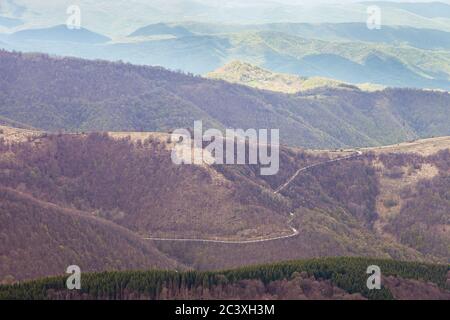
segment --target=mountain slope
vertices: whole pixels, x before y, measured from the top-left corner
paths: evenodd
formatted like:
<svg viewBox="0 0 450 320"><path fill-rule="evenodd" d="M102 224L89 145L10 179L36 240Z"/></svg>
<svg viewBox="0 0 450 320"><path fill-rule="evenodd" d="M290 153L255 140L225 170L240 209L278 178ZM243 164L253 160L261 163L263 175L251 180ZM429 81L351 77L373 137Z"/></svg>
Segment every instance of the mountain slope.
<svg viewBox="0 0 450 320"><path fill-rule="evenodd" d="M170 159L171 144L166 135L146 133L111 133L107 136L97 134L83 135L50 135L21 129L13 135L11 129L7 129L0 149L0 185L60 208L81 210L91 217L112 222L127 229L183 265L198 269L220 269L251 264L322 256L365 256L424 261L448 262L450 255L448 248L450 203L448 199L450 164L450 139L436 139L383 149L367 150L360 156L351 150L336 152L298 150L282 147L280 151L280 171L274 176L261 176L257 165L193 165L175 166ZM278 194L273 193L301 168L322 163L300 173ZM16 239L7 229L2 232L6 238ZM402 150L426 150L423 155ZM20 243L14 241L9 250L20 247ZM338 158L345 158L335 162L327 161ZM27 216L17 217L26 220ZM153 238L167 239L162 241Z"/></svg>
<svg viewBox="0 0 450 320"><path fill-rule="evenodd" d="M440 261L448 263L450 255L448 244L450 240L449 225L450 204L448 197L450 166L450 141L448 137L435 142L433 138L427 141L371 150L366 150L365 156L320 167L303 172L280 194L289 201L291 210L295 214L292 224L299 232L297 237L262 244L245 244L230 246L221 244L183 243L163 243L158 246L181 261L201 269L208 269L240 266L243 260L251 264L329 255L358 256L362 255L388 257L396 259L431 260ZM280 171L276 176L262 178L274 188L278 187L295 172L292 159L281 157ZM300 163L299 168L307 166Z"/></svg>
<svg viewBox="0 0 450 320"><path fill-rule="evenodd" d="M152 244L145 242L128 230L105 220L93 217L85 213L41 201L15 190L0 187L0 226L1 249L0 279L10 281L11 279L20 280L64 273L66 268L70 265L78 265L84 271L120 270L150 268L176 268L178 264L157 250Z"/></svg>
<svg viewBox="0 0 450 320"><path fill-rule="evenodd" d="M6 150L13 150L5 145L1 164L3 169L0 179L5 186L17 189L21 183L25 184L28 193L42 200L88 212L100 217L111 220L135 232L143 237L171 236L184 238L239 239L265 237L287 233L291 231L286 224L287 217L275 199L273 203L263 199L267 196L261 187L256 185L244 177L237 176L233 183L207 167L189 166L178 166L172 163L170 149L167 136L156 139L151 136L142 140L140 145L135 145L124 139L114 139L98 134L41 138L38 133L37 140L38 146L29 150L23 149L13 155ZM13 136L5 129L6 139L20 142L29 131L21 130L25 134ZM27 163L32 169L18 168ZM13 171L9 171L12 162L15 163ZM32 171L41 173L33 177ZM48 177L43 182L41 174ZM21 169L28 173L22 176ZM252 193L242 193L246 189Z"/></svg>
<svg viewBox="0 0 450 320"><path fill-rule="evenodd" d="M46 56L12 53L1 51L0 56L0 71L4 76L0 81L0 116L34 127L47 130L158 131L167 131L178 128L192 127L195 120L204 120L204 127L227 128L271 128L280 129L281 141L285 144L315 148L332 148L350 146L372 146L402 142L416 138L450 134L449 117L450 96L447 92L426 91L403 89L390 89L372 93L349 88L327 88L311 90L304 94L289 95L253 89L249 87L172 72L160 68L66 58L59 59Z"/></svg>

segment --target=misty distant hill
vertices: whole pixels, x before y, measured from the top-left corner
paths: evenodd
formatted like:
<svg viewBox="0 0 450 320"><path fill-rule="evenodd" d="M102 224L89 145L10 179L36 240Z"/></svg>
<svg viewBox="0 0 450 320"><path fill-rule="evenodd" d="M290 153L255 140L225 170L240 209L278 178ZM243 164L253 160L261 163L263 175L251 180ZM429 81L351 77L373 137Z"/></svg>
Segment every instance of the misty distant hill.
<svg viewBox="0 0 450 320"><path fill-rule="evenodd" d="M185 25L169 24L156 24L140 29L128 37L108 41L108 38L86 30L70 30L62 26L46 29L24 30L4 39L2 47L6 49L27 52L46 52L59 55L115 61L119 60L136 64L154 65L196 74L205 74L214 70L233 60L242 60L273 71L309 77L324 77L354 84L367 82L394 87L437 88L445 90L450 89L450 54L448 50L438 49L450 47L449 33L439 31L398 27L383 28L379 30L368 30L361 24L320 25L290 24L280 24L253 26L224 26L225 33L220 33L220 26L189 23Z"/></svg>
<svg viewBox="0 0 450 320"><path fill-rule="evenodd" d="M60 25L53 27L49 28L33 29L24 30L13 33L9 38L13 41L40 41L63 42L70 42L91 44L95 44L104 43L110 40L110 38L88 30L83 28L77 29L70 29L65 25Z"/></svg>
<svg viewBox="0 0 450 320"><path fill-rule="evenodd" d="M213 34L240 33L247 32L268 31L277 32L309 39L317 39L329 41L359 41L373 43L381 43L397 45L407 45L418 48L427 49L446 49L450 48L450 32L426 28L417 28L409 26L396 26L384 25L379 29L368 29L366 23L353 22L341 23L275 23L250 25L238 24L223 24L187 22L178 24L174 23L166 25L172 28L183 28L197 34Z"/></svg>
<svg viewBox="0 0 450 320"><path fill-rule="evenodd" d="M194 35L190 31L185 28L181 26L172 26L163 23L159 23L140 28L128 36L131 36L129 37L143 36L166 35L171 35L177 37L181 37Z"/></svg>

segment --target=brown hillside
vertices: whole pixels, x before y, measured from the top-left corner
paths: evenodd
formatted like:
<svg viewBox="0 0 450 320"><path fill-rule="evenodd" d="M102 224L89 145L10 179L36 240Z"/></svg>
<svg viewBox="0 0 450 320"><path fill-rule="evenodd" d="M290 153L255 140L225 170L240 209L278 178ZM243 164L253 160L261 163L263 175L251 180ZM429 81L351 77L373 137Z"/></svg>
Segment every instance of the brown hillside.
<svg viewBox="0 0 450 320"><path fill-rule="evenodd" d="M448 249L450 204L448 198L450 167L449 139L442 138L400 146L398 150L434 150L420 153L410 152L395 152L394 147L366 150L360 155L351 150L332 152L323 151L317 152L282 147L280 151L280 171L275 176L260 176L258 165L175 166L170 159L170 145L167 135L146 133L74 134L51 135L32 132L31 137L24 130L11 131L0 146L0 185L62 208L75 209L126 228L137 238L163 238L169 241L144 240L180 263L198 269L225 268L249 264L301 258L332 256L366 256L413 260L448 262L450 257ZM314 167L303 172L278 194L273 192L303 167L354 154L353 158ZM219 243L184 241L172 241L181 238L228 241L233 243ZM289 236L289 238L251 243L235 243L251 240L260 240ZM7 238L14 238L7 228L1 232ZM10 253L18 247L17 242L11 242ZM47 233L41 234L43 229L37 232L37 237L44 237Z"/></svg>
<svg viewBox="0 0 450 320"><path fill-rule="evenodd" d="M163 269L173 269L180 265L156 249L151 243L144 241L128 230L105 220L71 209L62 208L57 205L38 200L21 192L1 187L0 192L0 253L0 279L6 281L27 279L52 275L63 274L69 265L78 265L83 272L92 271L158 268Z"/></svg>

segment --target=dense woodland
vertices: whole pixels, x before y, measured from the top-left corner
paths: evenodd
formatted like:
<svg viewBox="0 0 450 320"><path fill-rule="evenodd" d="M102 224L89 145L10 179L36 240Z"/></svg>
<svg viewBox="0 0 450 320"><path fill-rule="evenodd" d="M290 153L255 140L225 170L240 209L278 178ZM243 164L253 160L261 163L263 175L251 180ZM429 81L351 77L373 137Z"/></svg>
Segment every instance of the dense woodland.
<svg viewBox="0 0 450 320"><path fill-rule="evenodd" d="M152 235L176 235L180 237L232 237L252 228L257 235L286 232L284 212L272 202L264 201L265 195L261 186L256 186L242 177L232 185L224 181L216 181L211 173L203 167L174 165L170 157L170 150L164 147L167 141L148 140L134 144L127 140L116 140L102 134L85 135L59 135L49 136L35 143L3 145L0 180L2 185L29 193L35 198L63 206L72 207L90 214L113 221L145 236ZM250 194L244 194L240 191L250 189Z"/></svg>
<svg viewBox="0 0 450 320"><path fill-rule="evenodd" d="M174 269L182 266L158 250L152 243L144 241L132 232L107 221L90 216L76 210L65 208L35 199L18 191L0 187L0 283L8 283L56 274L61 274L70 264L79 264L83 269L93 271L138 269L147 268Z"/></svg>
<svg viewBox="0 0 450 320"><path fill-rule="evenodd" d="M407 89L389 89L372 93L346 88L341 89L325 88L301 94L286 94L253 89L245 86L168 71L162 68L101 61L93 61L70 58L56 58L40 54L25 54L0 51L0 116L6 119L37 128L54 131L167 131L178 128L192 127L194 120L203 120L205 127L228 128L279 128L282 142L289 145L319 148L333 148L349 146L370 146L391 144L416 138L450 134L449 118L450 94L444 92ZM427 112L422 108L427 105Z"/></svg>
<svg viewBox="0 0 450 320"><path fill-rule="evenodd" d="M169 140L150 136L145 141L113 138L105 134L41 134L22 142L8 142L4 140L0 143L0 184L4 200L1 204L3 222L0 228L2 260L0 278L7 282L57 274L67 265L78 263L87 271L137 269L153 267L168 268L221 269L261 263L325 256L366 256L448 263L449 185L449 150L426 157L410 154L368 153L363 156L313 168L304 172L279 194L272 192L299 168L328 160L332 153L314 154L282 147L280 151L280 172L273 176L259 176L259 165L176 166L171 162ZM398 213L383 230L389 239L375 232L374 225L380 218L376 205L384 176L402 183L402 178L419 170L423 165L432 165L439 169L437 176L400 190L402 202ZM260 243L239 244L163 242L145 241L141 237L155 237L239 240L257 239L291 234L294 226L300 233L295 237ZM29 258L37 254L41 256L39 268L29 268ZM384 163L382 172L374 162ZM116 230L113 240L109 230ZM94 259L100 253L104 260ZM84 228L90 232L80 232Z"/></svg>
<svg viewBox="0 0 450 320"><path fill-rule="evenodd" d="M82 275L81 291L67 291L65 281L67 277L56 277L7 286L0 286L0 299L197 299L201 298L216 299L253 299L257 298L286 299L359 299L363 298L376 299L402 298L393 296L388 286L384 285L381 290L368 290L366 284L368 276L366 272L368 266L375 265L380 267L384 277L391 276L397 277L397 287L401 286L402 279L414 279L433 284L440 288L431 286L436 295L428 298L449 298L443 290L450 289L448 275L449 269L448 265L436 265L407 262L358 258L327 258L247 267L235 270L208 272L189 271L185 272L164 271L128 272L107 272ZM422 292L417 292L417 298L427 296ZM411 282L417 286L418 282ZM410 291L415 288L408 287Z"/></svg>
<svg viewBox="0 0 450 320"><path fill-rule="evenodd" d="M400 210L399 214L391 218L385 229L390 233L395 234L401 243L411 246L424 253L448 258L450 254L450 226L450 149L440 151L433 155L425 157L414 154L388 154L380 155L380 159L388 170L387 175L396 181L421 169L424 164L431 164L438 168L439 174L433 178L419 180L416 185L404 187L400 193L400 198L403 203Z"/></svg>

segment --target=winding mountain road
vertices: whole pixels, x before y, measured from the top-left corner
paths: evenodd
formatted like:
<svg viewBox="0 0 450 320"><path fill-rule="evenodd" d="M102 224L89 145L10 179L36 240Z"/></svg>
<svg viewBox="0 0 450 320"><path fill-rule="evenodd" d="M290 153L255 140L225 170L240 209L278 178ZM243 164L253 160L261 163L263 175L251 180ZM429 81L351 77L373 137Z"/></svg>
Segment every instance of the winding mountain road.
<svg viewBox="0 0 450 320"><path fill-rule="evenodd" d="M292 227L291 226L292 232L293 230L292 234L282 236L267 238L256 239L250 240L221 240L199 239L185 239L179 238L181 239L173 238L174 239L168 238L143 238L144 240L161 241L168 241L191 242L202 242L211 243L234 244L246 244L264 242L277 240L289 238L296 236L299 234L298 230Z"/></svg>
<svg viewBox="0 0 450 320"><path fill-rule="evenodd" d="M289 213L291 217L288 223L290 228L292 229L292 233L288 235L282 236L248 240L224 240L202 239L176 238L169 238L147 237L142 238L143 240L156 241L186 242L212 243L231 244L246 244L266 242L290 238L297 236L300 233L297 229L290 225L293 220L295 216L294 212ZM364 154L360 151L356 151L356 153L346 157L329 160L310 165L306 167L301 168L294 173L286 182L275 190L274 193L277 194L283 190L293 182L298 175L302 172L312 168L330 163L341 161L353 158Z"/></svg>
<svg viewBox="0 0 450 320"><path fill-rule="evenodd" d="M345 160L358 156L362 155L362 151L357 151L357 153L346 157L329 160L310 165L306 167L301 168L295 172L295 174L285 183L276 189L274 192L276 194L280 192L286 188L292 181L294 181L297 176L302 172L312 168L320 166L326 164Z"/></svg>

